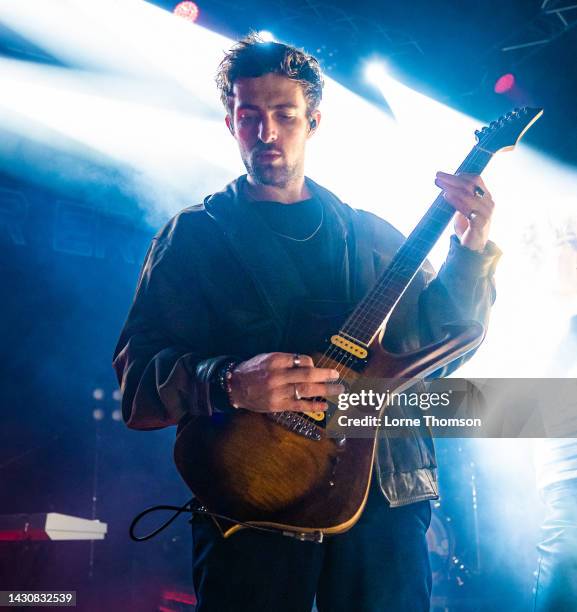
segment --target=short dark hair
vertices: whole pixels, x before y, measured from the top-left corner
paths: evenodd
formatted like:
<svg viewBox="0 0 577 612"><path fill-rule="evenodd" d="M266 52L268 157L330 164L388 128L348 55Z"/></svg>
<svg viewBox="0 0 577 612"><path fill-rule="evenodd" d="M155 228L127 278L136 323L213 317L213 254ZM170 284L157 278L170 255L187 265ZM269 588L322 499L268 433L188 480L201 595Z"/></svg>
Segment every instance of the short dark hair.
<svg viewBox="0 0 577 612"><path fill-rule="evenodd" d="M216 76L216 82L220 95L221 101L229 113L232 108L233 86L236 80L244 77L248 78L262 76L268 73L276 73L287 77L300 83L302 87L307 106L307 112L309 116L320 104L324 82L319 62L315 57L298 48L277 42L264 42L257 33L251 32L248 36L237 42L225 55L219 66Z"/></svg>

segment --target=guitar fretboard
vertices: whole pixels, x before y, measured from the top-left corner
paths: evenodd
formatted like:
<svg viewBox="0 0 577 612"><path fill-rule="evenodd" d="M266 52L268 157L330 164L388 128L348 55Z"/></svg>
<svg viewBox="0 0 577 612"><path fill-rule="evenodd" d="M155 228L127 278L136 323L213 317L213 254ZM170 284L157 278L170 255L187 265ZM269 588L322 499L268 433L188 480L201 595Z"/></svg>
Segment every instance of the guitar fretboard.
<svg viewBox="0 0 577 612"><path fill-rule="evenodd" d="M382 274L375 285L355 309L342 326L341 332L361 343L368 346L398 301L453 217L455 210L439 195L395 255L387 268ZM491 159L492 153L474 146L456 172L480 174Z"/></svg>

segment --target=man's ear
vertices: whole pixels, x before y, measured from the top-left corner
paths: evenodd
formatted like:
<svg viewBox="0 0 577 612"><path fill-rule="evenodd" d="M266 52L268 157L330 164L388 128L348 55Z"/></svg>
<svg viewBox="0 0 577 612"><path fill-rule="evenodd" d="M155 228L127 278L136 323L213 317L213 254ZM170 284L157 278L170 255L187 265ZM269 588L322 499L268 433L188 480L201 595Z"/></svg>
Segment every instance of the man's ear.
<svg viewBox="0 0 577 612"><path fill-rule="evenodd" d="M318 128L320 124L321 119L321 115L320 111L316 110L311 113L309 120L309 132L308 137L312 136L312 135Z"/></svg>
<svg viewBox="0 0 577 612"><path fill-rule="evenodd" d="M225 122L232 136L235 136L233 121L230 115L228 113L225 118Z"/></svg>

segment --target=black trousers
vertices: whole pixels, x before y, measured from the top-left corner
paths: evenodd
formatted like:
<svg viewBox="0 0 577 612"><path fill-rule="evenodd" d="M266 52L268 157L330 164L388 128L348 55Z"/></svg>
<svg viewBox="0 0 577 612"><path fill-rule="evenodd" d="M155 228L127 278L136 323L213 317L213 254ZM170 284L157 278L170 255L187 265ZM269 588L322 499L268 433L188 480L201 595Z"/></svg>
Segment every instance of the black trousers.
<svg viewBox="0 0 577 612"><path fill-rule="evenodd" d="M193 580L198 600L197 612L310 612L315 598L319 612L419 612L429 610L431 578L426 535L431 516L430 502L426 501L391 509L373 479L367 505L359 521L348 532L328 538L321 544L302 542L281 535L245 530L223 539L212 521L204 517L194 517L193 522Z"/></svg>

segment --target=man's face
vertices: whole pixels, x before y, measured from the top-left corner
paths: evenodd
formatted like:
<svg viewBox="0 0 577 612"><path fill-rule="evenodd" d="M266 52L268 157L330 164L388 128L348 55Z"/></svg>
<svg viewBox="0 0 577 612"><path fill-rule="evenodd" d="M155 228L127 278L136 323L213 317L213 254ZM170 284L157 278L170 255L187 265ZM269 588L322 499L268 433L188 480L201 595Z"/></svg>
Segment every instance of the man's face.
<svg viewBox="0 0 577 612"><path fill-rule="evenodd" d="M238 79L233 86L234 103L232 110L232 118L227 114L226 122L239 145L241 156L248 173L256 184L284 187L293 180L304 175L304 163L305 143L311 132L309 126L306 103L301 84L280 74L269 73L260 77ZM321 115L316 110L312 117L319 121Z"/></svg>

